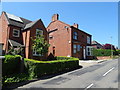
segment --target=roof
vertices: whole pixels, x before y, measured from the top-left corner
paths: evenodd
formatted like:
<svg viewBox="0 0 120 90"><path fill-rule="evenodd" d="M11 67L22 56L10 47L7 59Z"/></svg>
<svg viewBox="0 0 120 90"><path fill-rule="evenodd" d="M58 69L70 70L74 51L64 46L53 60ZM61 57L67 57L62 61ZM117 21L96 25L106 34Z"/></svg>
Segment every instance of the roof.
<svg viewBox="0 0 120 90"><path fill-rule="evenodd" d="M11 46L18 46L23 47L25 46L13 40L9 40L11 39L8 40Z"/></svg>
<svg viewBox="0 0 120 90"><path fill-rule="evenodd" d="M50 25L51 24L57 21L59 22L64 24L72 28L75 28L75 27L68 24L59 20L56 20L56 21L52 21L48 26L47 29ZM78 29L77 27L76 30L77 28L80 32L81 30L84 34L85 32L86 34L91 36L91 35L87 33L82 30Z"/></svg>
<svg viewBox="0 0 120 90"><path fill-rule="evenodd" d="M27 24L27 28L29 25L29 27L33 25L30 24L32 21L25 19L24 18L13 15L6 12L2 12L6 14L5 15L8 21L8 24L11 25L19 27L24 29L26 26Z"/></svg>
<svg viewBox="0 0 120 90"><path fill-rule="evenodd" d="M82 32L88 35L93 36L91 34L87 33L84 31L77 28L73 26L70 27L73 28L77 29Z"/></svg>
<svg viewBox="0 0 120 90"><path fill-rule="evenodd" d="M23 22L20 17L10 14L6 12L7 17L10 19L23 23Z"/></svg>
<svg viewBox="0 0 120 90"><path fill-rule="evenodd" d="M102 45L96 41L92 41L92 44L96 45L97 44Z"/></svg>
<svg viewBox="0 0 120 90"><path fill-rule="evenodd" d="M25 25L24 29L27 29L31 27L39 21L41 19L34 21L29 23Z"/></svg>
<svg viewBox="0 0 120 90"><path fill-rule="evenodd" d="M48 25L47 29L50 25L51 23L52 25L52 23L57 21L66 25L70 27L70 25L63 22L59 20L54 21L50 22L50 24Z"/></svg>

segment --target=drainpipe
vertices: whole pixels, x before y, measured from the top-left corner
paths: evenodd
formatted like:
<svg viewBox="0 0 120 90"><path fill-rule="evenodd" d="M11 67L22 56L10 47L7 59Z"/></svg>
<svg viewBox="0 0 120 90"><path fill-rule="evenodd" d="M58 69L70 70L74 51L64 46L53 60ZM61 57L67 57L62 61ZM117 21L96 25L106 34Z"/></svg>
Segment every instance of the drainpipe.
<svg viewBox="0 0 120 90"><path fill-rule="evenodd" d="M8 49L8 41L9 38L8 34L9 36L8 29L8 25L7 27L7 34L6 45L5 53L7 53Z"/></svg>

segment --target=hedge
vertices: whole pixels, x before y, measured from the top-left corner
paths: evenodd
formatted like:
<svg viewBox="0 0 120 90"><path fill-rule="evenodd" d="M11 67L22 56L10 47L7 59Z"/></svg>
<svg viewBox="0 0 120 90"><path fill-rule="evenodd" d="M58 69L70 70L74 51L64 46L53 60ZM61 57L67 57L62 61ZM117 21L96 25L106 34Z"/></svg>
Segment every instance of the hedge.
<svg viewBox="0 0 120 90"><path fill-rule="evenodd" d="M69 70L75 68L77 68L79 65L79 60L78 58L66 57L65 56L55 57L57 59L61 59L61 60L45 61L41 61L30 59L26 59L25 57L24 62L25 69L23 73L18 72L20 71L20 60L21 56L17 55L13 56L14 55L6 55L5 58L2 63L3 63L3 71L2 80L3 86L10 85L8 84L19 82L30 80L34 79L32 78L37 78L41 76L52 74L54 74L62 71Z"/></svg>
<svg viewBox="0 0 120 90"><path fill-rule="evenodd" d="M70 57L62 56L57 56L56 55L55 60L63 60L74 59L74 57Z"/></svg>
<svg viewBox="0 0 120 90"><path fill-rule="evenodd" d="M92 53L93 53L94 56L110 56L111 54L111 50L109 49L93 49ZM114 50L112 50L113 54L114 55L118 55L118 52Z"/></svg>
<svg viewBox="0 0 120 90"><path fill-rule="evenodd" d="M24 59L24 63L25 65L26 71L28 71L29 76L32 78L37 78L44 75L54 74L62 71L69 70L75 68L77 68L79 65L79 59L77 58L71 58L67 59L61 60L45 61L40 61L29 59ZM58 57L61 58L63 57Z"/></svg>
<svg viewBox="0 0 120 90"><path fill-rule="evenodd" d="M2 76L7 76L12 74L19 73L20 67L20 60L21 56L19 55L5 55L5 59L2 60Z"/></svg>
<svg viewBox="0 0 120 90"><path fill-rule="evenodd" d="M2 83L4 86L9 84L14 83L21 82L29 80L29 75L25 73L17 73L19 74L14 74L7 76L3 77L2 79Z"/></svg>

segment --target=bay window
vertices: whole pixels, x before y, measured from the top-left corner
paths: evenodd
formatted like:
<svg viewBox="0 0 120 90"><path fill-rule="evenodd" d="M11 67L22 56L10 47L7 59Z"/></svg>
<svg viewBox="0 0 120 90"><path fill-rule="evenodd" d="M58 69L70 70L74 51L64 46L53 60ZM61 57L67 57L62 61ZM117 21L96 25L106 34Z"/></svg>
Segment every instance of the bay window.
<svg viewBox="0 0 120 90"><path fill-rule="evenodd" d="M88 46L86 47L87 51L86 49L87 53L87 56L92 56L92 46Z"/></svg>

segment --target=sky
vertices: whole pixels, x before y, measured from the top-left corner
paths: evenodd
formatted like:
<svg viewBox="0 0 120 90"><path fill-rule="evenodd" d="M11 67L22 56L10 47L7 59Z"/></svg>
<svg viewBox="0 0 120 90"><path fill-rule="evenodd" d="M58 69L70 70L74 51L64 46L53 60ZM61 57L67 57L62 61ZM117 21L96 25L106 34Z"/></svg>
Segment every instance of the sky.
<svg viewBox="0 0 120 90"><path fill-rule="evenodd" d="M118 46L118 3L116 2L3 2L2 5L2 9L0 12L1 14L1 11L4 11L14 15L18 16L34 21L38 19L42 19L42 20L46 27L47 27L50 22L51 22L51 18L53 14L59 14L59 20L71 25L72 25L75 23L79 24L79 29L80 29L92 35L92 40L95 40L102 44L111 43L116 46Z"/></svg>

